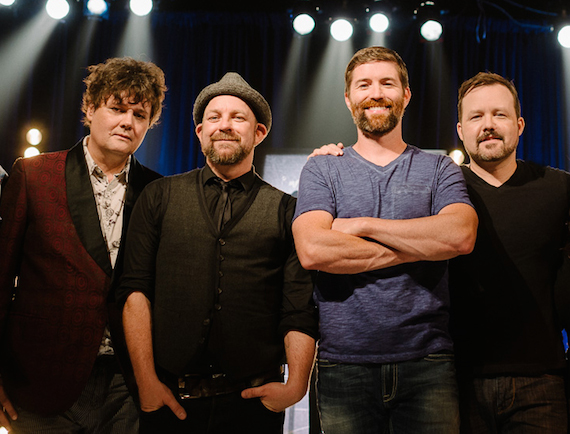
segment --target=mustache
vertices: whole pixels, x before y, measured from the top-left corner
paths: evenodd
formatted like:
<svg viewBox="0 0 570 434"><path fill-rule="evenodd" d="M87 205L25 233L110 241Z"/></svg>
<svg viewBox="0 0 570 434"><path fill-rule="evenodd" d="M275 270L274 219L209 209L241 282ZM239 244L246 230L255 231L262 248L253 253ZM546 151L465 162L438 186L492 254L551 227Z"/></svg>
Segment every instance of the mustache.
<svg viewBox="0 0 570 434"><path fill-rule="evenodd" d="M218 140L224 140L241 141L241 137L239 135L231 133L223 132L217 132L211 136L211 140L213 141Z"/></svg>
<svg viewBox="0 0 570 434"><path fill-rule="evenodd" d="M359 104L359 107L363 109L375 107L392 107L394 104L392 100L388 99L384 99L380 100L371 100L363 101L363 102Z"/></svg>
<svg viewBox="0 0 570 434"><path fill-rule="evenodd" d="M504 137L493 130L488 130L490 131L485 131L484 133L477 137L477 142L478 144L486 140L494 139L503 140L504 140Z"/></svg>

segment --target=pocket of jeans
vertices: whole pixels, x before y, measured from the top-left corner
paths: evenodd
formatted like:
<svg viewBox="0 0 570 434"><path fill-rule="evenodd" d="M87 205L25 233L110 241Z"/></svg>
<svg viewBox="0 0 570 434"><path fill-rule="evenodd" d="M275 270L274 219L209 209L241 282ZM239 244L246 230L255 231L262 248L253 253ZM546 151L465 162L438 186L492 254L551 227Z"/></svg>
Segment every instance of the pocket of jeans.
<svg viewBox="0 0 570 434"><path fill-rule="evenodd" d="M433 354L429 354L423 358L424 361L433 362L454 362L454 354L452 353L431 353Z"/></svg>
<svg viewBox="0 0 570 434"><path fill-rule="evenodd" d="M319 369L331 368L339 365L337 364L339 363L330 362L329 360L325 359L317 359L317 364Z"/></svg>

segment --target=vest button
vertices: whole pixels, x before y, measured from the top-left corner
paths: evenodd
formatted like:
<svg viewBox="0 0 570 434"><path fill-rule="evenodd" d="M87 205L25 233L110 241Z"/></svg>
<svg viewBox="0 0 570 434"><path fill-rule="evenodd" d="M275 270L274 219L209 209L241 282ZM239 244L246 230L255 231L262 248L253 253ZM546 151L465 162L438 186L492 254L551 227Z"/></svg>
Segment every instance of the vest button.
<svg viewBox="0 0 570 434"><path fill-rule="evenodd" d="M219 239L219 241L220 245L224 246L226 243L224 239Z"/></svg>
<svg viewBox="0 0 570 434"><path fill-rule="evenodd" d="M219 271L219 276L222 277L224 276L222 275L224 275L222 271Z"/></svg>
<svg viewBox="0 0 570 434"><path fill-rule="evenodd" d="M220 288L217 289L218 294L220 294L224 291Z"/></svg>
<svg viewBox="0 0 570 434"><path fill-rule="evenodd" d="M221 254L219 257L220 262L221 261L225 260L224 259L224 258Z"/></svg>
<svg viewBox="0 0 570 434"><path fill-rule="evenodd" d="M219 311L223 308L222 307L220 304L216 303L214 306L215 309Z"/></svg>
<svg viewBox="0 0 570 434"><path fill-rule="evenodd" d="M208 318L204 320L203 323L204 326L208 326L210 323L210 319Z"/></svg>

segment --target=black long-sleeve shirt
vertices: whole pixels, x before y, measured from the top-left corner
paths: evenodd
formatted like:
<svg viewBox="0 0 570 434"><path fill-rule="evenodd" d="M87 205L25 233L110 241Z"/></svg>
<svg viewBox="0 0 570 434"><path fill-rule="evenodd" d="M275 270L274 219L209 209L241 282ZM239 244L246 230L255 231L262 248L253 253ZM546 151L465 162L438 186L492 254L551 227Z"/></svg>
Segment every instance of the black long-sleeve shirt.
<svg viewBox="0 0 570 434"><path fill-rule="evenodd" d="M296 199L268 185L252 171L238 179L243 187L232 192L232 218L220 232L212 215L220 188L210 181L213 175L208 167L165 179L150 186L142 194L133 213L126 246L125 271L117 296L123 301L134 291L143 292L153 305L153 334L155 357L158 365L175 374L202 372L205 366L238 377L261 373L280 362L284 354L283 337L289 330L296 330L313 337L317 337L317 321L312 296L312 282L309 272L302 269L295 252L291 228Z"/></svg>

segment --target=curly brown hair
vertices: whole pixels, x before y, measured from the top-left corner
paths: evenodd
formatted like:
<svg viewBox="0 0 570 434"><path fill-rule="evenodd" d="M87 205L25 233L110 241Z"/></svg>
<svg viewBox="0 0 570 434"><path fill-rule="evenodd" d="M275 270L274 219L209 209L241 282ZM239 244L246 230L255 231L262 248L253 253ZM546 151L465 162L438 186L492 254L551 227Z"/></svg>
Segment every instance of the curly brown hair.
<svg viewBox="0 0 570 434"><path fill-rule="evenodd" d="M127 95L132 98L134 103L147 102L151 105L150 127L154 126L160 118L166 90L164 72L152 62L139 61L129 57L111 58L104 63L92 65L87 68L89 74L84 80L86 87L82 100L82 111L85 115L90 106L97 108L104 104L110 97L120 100ZM90 121L84 116L83 122L85 126L90 126Z"/></svg>

